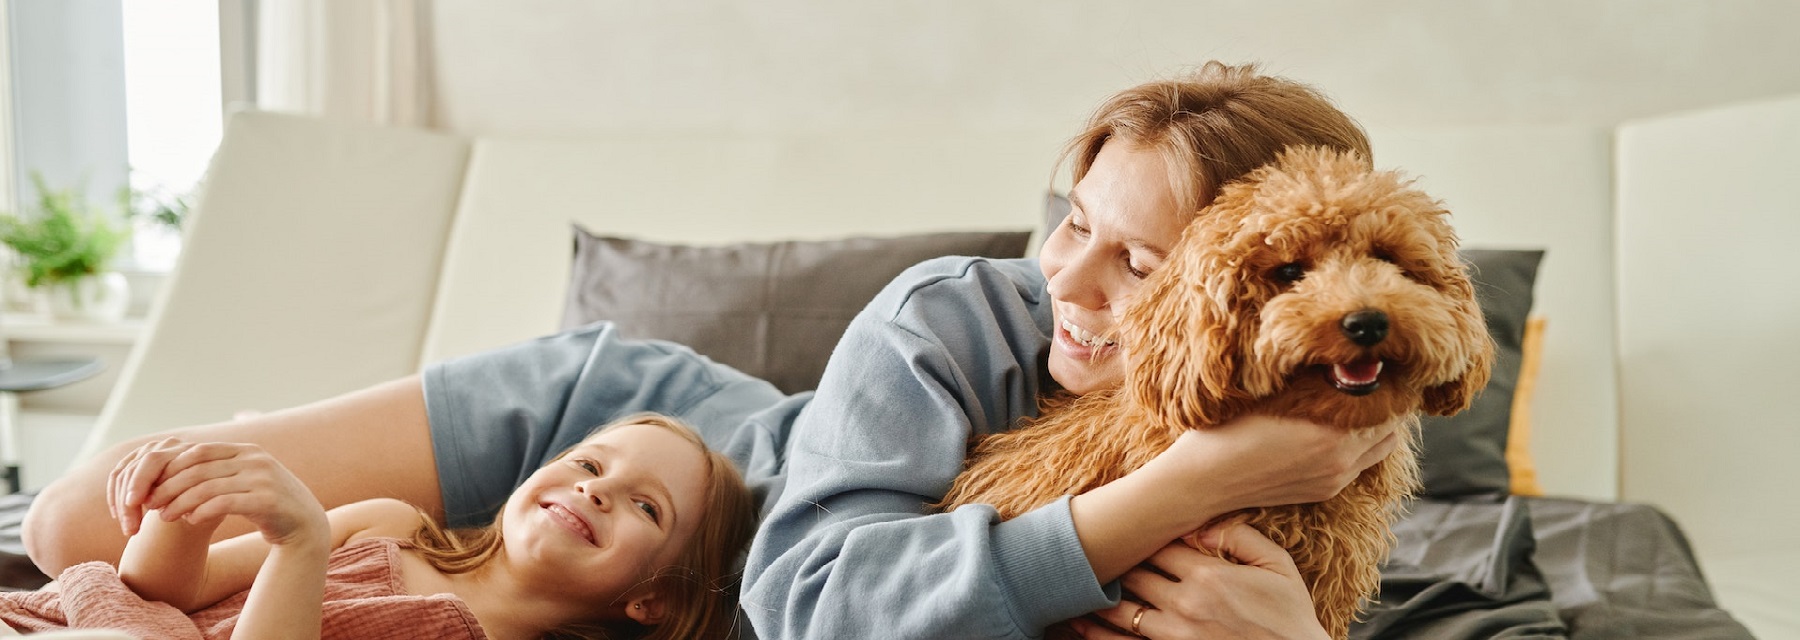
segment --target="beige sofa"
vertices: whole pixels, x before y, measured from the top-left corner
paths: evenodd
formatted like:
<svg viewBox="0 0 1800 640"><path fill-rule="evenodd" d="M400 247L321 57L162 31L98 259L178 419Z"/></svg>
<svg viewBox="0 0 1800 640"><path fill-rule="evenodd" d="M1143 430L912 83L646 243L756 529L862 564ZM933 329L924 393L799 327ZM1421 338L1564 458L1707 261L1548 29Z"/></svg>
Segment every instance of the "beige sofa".
<svg viewBox="0 0 1800 640"><path fill-rule="evenodd" d="M887 131L840 134L631 134L573 140L464 136L247 111L231 117L176 273L152 308L151 328L129 358L85 451L167 427L228 419L234 412L289 407L415 372L424 364L549 333L558 327L568 279L571 222L605 234L691 244L1036 227L1064 131L1010 131L977 136ZM1605 178L1614 150L1605 137L1586 130L1374 132L1381 164L1423 173L1426 189L1449 200L1468 243L1549 247L1552 261L1540 276L1538 308L1552 319L1535 420L1535 439L1550 493L1600 499L1617 498L1617 407L1611 281L1593 276L1613 268L1606 238L1590 220L1610 213L1610 183L1565 179L1572 170ZM1788 569L1722 564L1714 574L1726 607L1749 606L1765 625L1792 625L1779 614ZM1517 160L1549 149L1565 162L1540 165ZM1546 211L1544 224L1518 225L1518 211ZM1730 525L1687 519L1676 509L1677 520L1702 532ZM1725 554L1697 535L1701 560ZM1536 184L1538 191L1493 187Z"/></svg>
<svg viewBox="0 0 1800 640"><path fill-rule="evenodd" d="M258 112L234 114L212 167L176 273L153 306L149 332L127 362L82 457L122 439L169 427L225 420L238 411L288 407L411 373L427 363L546 334L558 326L568 278L572 222L603 234L693 244L1036 227L1060 140L1026 133L931 139L893 134L794 136L626 136L597 140L475 138Z"/></svg>

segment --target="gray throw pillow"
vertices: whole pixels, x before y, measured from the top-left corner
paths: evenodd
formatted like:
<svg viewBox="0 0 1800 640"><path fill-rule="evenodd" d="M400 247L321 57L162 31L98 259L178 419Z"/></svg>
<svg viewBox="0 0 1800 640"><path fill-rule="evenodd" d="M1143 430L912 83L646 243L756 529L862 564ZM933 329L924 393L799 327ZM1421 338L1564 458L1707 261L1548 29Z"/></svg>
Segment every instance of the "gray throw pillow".
<svg viewBox="0 0 1800 640"><path fill-rule="evenodd" d="M1464 249L1459 253L1470 264L1477 297L1496 348L1490 381L1466 411L1450 417L1427 417L1423 419L1421 464L1424 496L1446 498L1480 494L1503 495L1510 493L1510 473L1504 456L1508 440L1513 400L1522 361L1522 344L1528 315L1533 303L1535 278L1543 256L1543 250L1508 250Z"/></svg>
<svg viewBox="0 0 1800 640"><path fill-rule="evenodd" d="M1505 250L1463 249L1460 255L1471 264L1471 275L1476 284L1477 296L1496 346L1496 356L1489 384L1466 411L1451 417L1425 417L1423 426L1421 463L1424 488L1421 495L1443 498L1488 494L1501 496L1510 492L1510 473L1504 456L1510 429L1511 409L1521 363L1526 318L1531 309L1536 274L1544 252L1540 250ZM1067 197L1054 192L1047 194L1045 204L1045 233L1051 232L1071 211Z"/></svg>
<svg viewBox="0 0 1800 640"><path fill-rule="evenodd" d="M574 232L574 259L562 325L566 329L605 319L616 324L622 337L663 339L683 344L710 358L766 380L788 394L815 388L830 354L852 318L897 274L918 262L950 254L1015 259L1025 254L1030 231L940 233L897 237L701 246L676 245L596 236L577 226Z"/></svg>

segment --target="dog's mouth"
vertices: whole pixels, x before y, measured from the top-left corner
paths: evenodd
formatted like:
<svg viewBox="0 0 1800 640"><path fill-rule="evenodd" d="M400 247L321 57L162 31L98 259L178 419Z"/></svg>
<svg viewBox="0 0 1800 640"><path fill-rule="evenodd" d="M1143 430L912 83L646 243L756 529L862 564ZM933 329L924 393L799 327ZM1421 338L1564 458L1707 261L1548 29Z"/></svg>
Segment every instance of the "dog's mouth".
<svg viewBox="0 0 1800 640"><path fill-rule="evenodd" d="M1377 358L1368 358L1346 363L1333 364L1326 368L1325 377L1338 391L1354 396L1363 396L1375 392L1380 386L1380 375L1383 369L1383 361Z"/></svg>

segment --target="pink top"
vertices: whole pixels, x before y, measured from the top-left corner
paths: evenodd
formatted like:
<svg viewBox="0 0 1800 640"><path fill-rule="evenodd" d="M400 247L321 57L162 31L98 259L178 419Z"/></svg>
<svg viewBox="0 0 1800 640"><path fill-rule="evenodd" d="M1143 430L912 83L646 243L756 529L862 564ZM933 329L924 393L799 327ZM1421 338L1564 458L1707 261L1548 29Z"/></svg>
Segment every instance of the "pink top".
<svg viewBox="0 0 1800 640"><path fill-rule="evenodd" d="M487 638L470 610L458 597L448 594L421 596L406 594L399 570L399 551L407 543L391 538L369 538L351 542L333 552L329 560L323 610L322 638L463 638L481 640ZM69 628L99 628L119 630L138 637L191 640L229 638L248 596L248 589L192 614L184 614L168 604L142 600L119 580L115 566L94 561L68 568L59 578L60 591L0 593L0 619L21 632Z"/></svg>

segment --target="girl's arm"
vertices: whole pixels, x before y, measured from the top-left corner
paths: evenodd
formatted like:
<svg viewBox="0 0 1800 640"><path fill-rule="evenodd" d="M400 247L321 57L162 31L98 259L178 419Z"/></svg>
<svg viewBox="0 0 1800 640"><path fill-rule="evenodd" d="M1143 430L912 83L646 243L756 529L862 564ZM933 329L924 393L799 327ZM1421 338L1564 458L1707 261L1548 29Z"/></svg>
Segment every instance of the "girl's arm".
<svg viewBox="0 0 1800 640"><path fill-rule="evenodd" d="M416 508L399 500L375 499L328 510L329 547L274 543L255 532L216 543L207 564L209 574L217 570L218 580L208 580L200 596L215 601L241 591L245 573L254 572L247 601L233 633L233 638L319 638L325 573L329 553L354 539L372 536L406 537L418 528L420 515Z"/></svg>
<svg viewBox="0 0 1800 640"><path fill-rule="evenodd" d="M372 501L339 508L330 518L302 483L271 456L251 444L189 444L170 439L144 446L126 457L112 475L108 497L130 538L120 566L121 580L148 599L160 599L191 613L249 587L250 594L233 636L261 638L318 637L326 560L331 551L353 537L371 530L402 532L418 525L417 511L397 501ZM258 531L207 547L206 541L227 515L243 516ZM141 522L136 515L147 511L155 514Z"/></svg>
<svg viewBox="0 0 1800 640"><path fill-rule="evenodd" d="M208 544L211 531L178 519L170 523L153 516L145 521L142 531L129 539L119 570L127 585L147 600L166 602L188 612L199 610L251 587L275 548L258 531ZM326 510L331 535L328 553L355 539L370 537L408 537L417 529L421 516L416 507L395 499L374 499Z"/></svg>
<svg viewBox="0 0 1800 640"><path fill-rule="evenodd" d="M129 537L119 565L119 574L122 582L144 599L168 603L185 612L190 612L214 601L200 602L198 598L202 584L209 572L208 566L210 539L217 523L192 524L181 520L165 522L154 511L136 534Z"/></svg>

